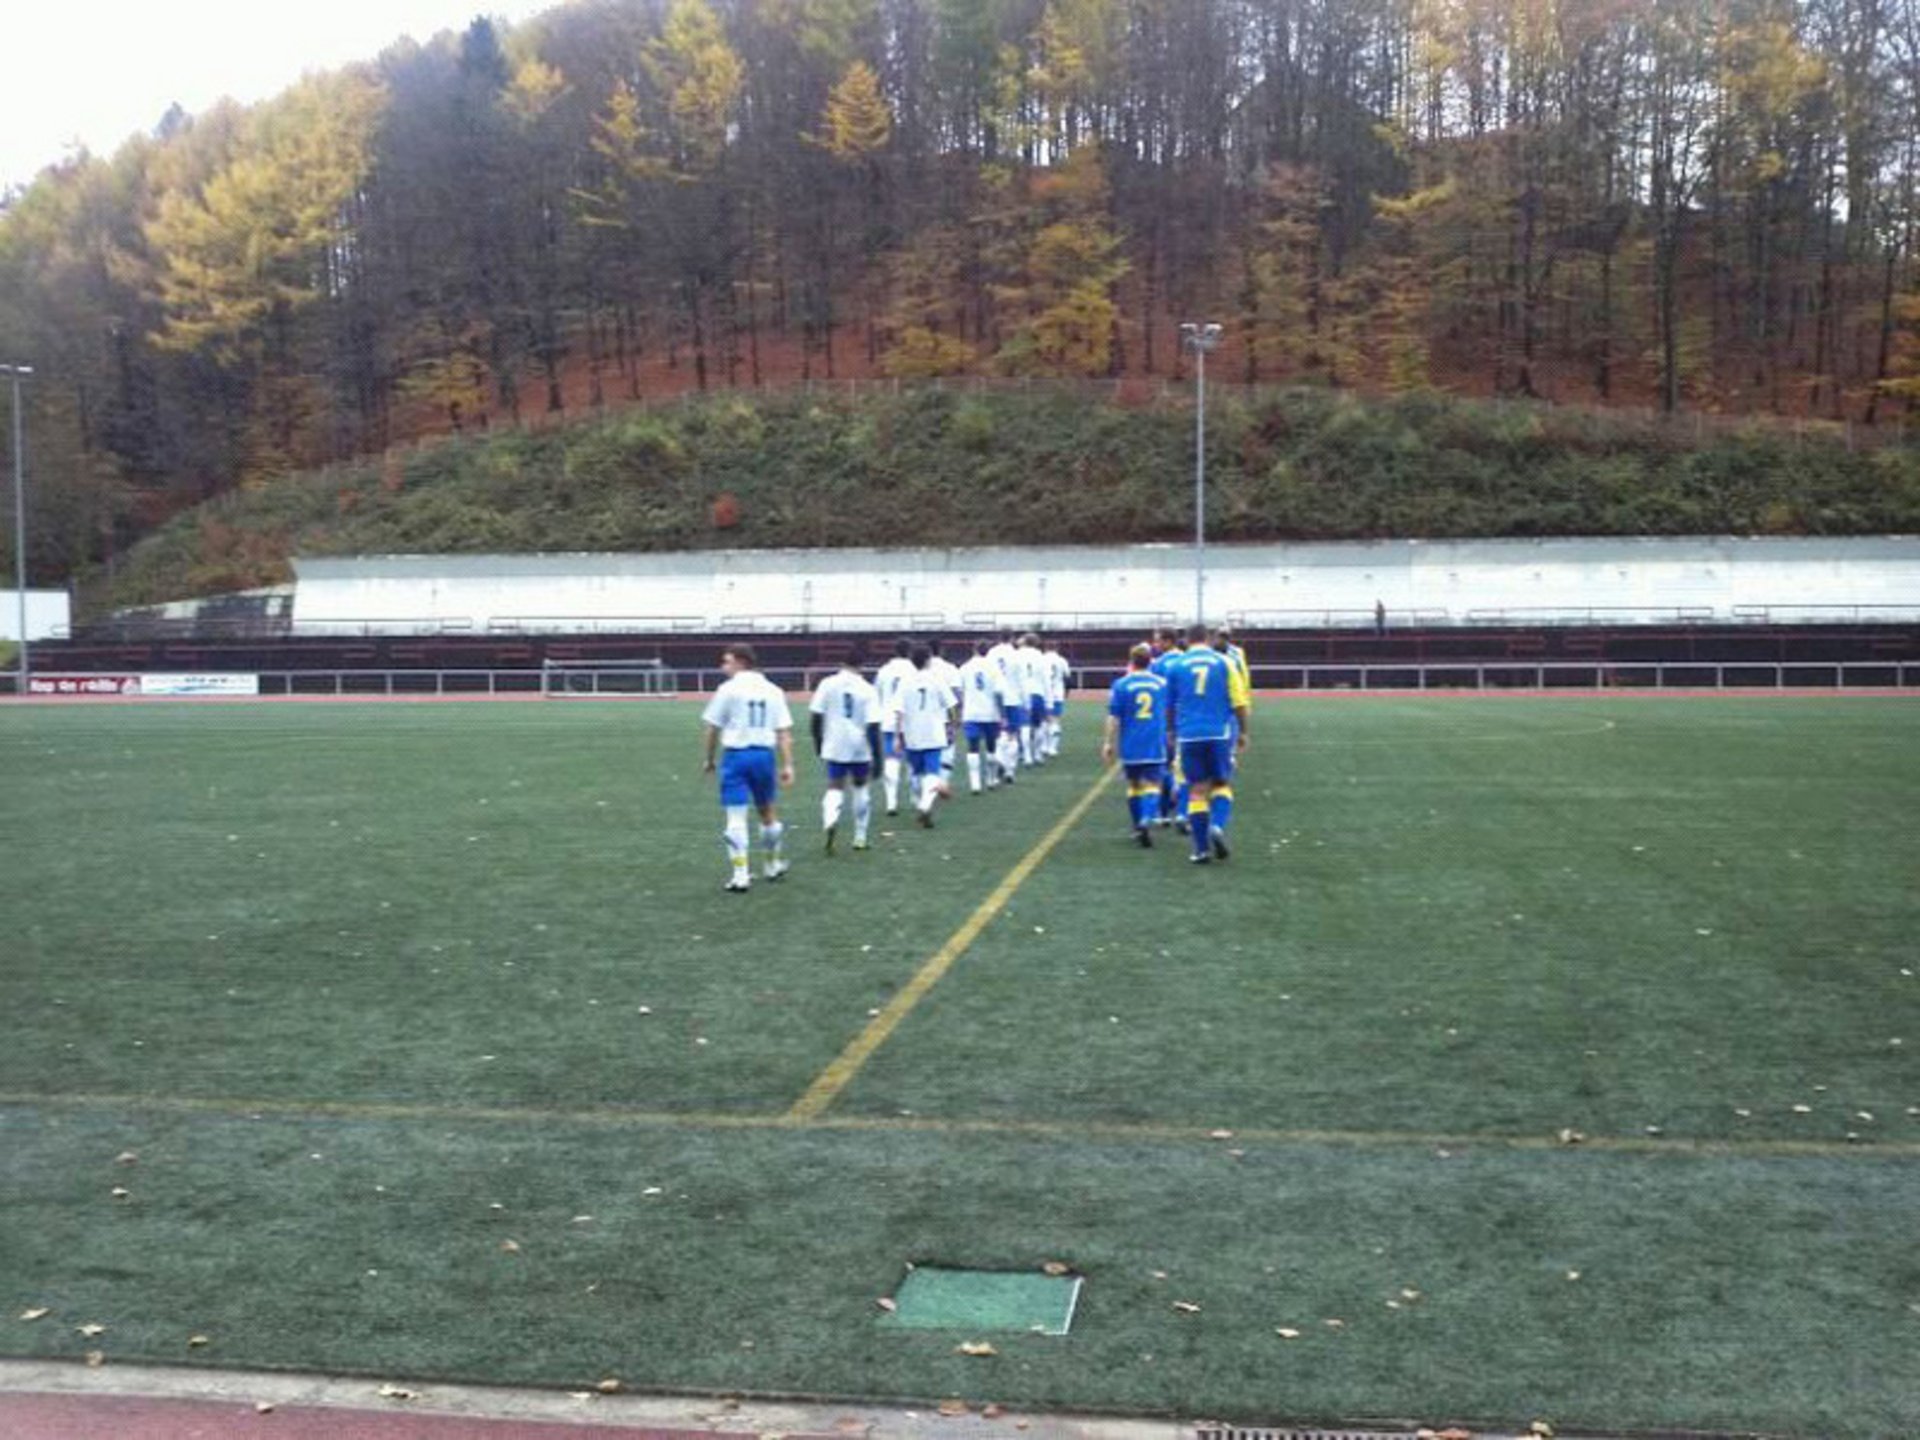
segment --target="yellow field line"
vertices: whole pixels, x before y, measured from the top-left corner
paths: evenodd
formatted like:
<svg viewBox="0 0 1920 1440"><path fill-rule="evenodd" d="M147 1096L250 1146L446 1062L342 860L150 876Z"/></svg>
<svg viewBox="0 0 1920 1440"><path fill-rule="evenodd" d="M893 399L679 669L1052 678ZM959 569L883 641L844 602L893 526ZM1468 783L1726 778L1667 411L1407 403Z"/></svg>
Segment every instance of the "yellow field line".
<svg viewBox="0 0 1920 1440"><path fill-rule="evenodd" d="M958 929L845 1049L826 1067L783 1117L788 1124L809 1121L823 1113L906 1017L1005 906L1008 901L1099 798L1118 772L1118 767L1108 767L1077 803L1028 851Z"/></svg>
<svg viewBox="0 0 1920 1440"><path fill-rule="evenodd" d="M89 1109L274 1118L561 1124L638 1129L808 1132L826 1134L898 1133L1126 1144L1189 1145L1228 1151L1306 1145L1361 1149L1407 1148L1520 1151L1582 1150L1609 1153L1769 1158L1920 1158L1920 1141L1740 1139L1593 1135L1571 1146L1547 1134L1255 1128L1211 1129L1196 1124L882 1116L818 1116L796 1122L789 1113L637 1110L628 1108L572 1109L500 1106L451 1106L426 1103L0 1092L0 1108Z"/></svg>

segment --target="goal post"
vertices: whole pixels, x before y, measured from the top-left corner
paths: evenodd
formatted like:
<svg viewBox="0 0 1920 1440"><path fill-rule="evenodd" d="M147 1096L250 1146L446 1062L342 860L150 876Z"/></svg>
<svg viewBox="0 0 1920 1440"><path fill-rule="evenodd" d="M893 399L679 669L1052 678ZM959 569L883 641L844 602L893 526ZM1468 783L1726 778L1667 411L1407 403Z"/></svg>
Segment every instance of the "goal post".
<svg viewBox="0 0 1920 1440"><path fill-rule="evenodd" d="M668 669L662 660L547 660L542 663L542 694L549 698L672 698L680 695L678 671Z"/></svg>

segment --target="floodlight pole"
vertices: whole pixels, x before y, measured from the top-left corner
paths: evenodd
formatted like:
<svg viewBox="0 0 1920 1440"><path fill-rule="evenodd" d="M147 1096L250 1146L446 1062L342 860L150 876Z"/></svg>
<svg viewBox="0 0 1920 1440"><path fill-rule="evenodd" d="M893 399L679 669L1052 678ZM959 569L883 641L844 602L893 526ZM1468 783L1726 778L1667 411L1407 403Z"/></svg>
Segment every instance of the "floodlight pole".
<svg viewBox="0 0 1920 1440"><path fill-rule="evenodd" d="M11 378L15 537L15 574L17 593L18 639L16 683L16 695L23 698L28 694L30 673L27 604L25 477L24 458L24 429L21 387L23 379L34 374L31 366L0 364L0 373Z"/></svg>
<svg viewBox="0 0 1920 1440"><path fill-rule="evenodd" d="M1183 323L1180 328L1183 346L1193 351L1196 359L1195 521L1194 561L1196 599L1194 617L1195 623L1204 624L1206 617L1205 592L1205 362L1207 353L1219 346L1223 328L1217 323Z"/></svg>

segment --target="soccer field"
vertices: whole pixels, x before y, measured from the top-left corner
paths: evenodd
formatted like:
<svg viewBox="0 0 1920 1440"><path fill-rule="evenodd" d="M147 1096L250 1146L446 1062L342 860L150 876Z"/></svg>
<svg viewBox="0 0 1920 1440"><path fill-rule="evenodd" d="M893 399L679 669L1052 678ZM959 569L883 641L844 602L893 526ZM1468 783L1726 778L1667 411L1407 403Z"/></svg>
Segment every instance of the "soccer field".
<svg viewBox="0 0 1920 1440"><path fill-rule="evenodd" d="M1262 702L1242 775L1229 864L1190 868L1174 835L1140 852L1097 756L1097 706L1072 711L1066 757L1001 794L954 799L933 832L888 823L869 854L819 854L816 766L789 799L792 877L731 898L692 705L664 703L123 705L1 708L0 1352L546 1383L990 1401L1272 1420L1375 1417L1870 1436L1920 1433L1920 1262L1913 1247L1920 1128L1920 706L1901 698L1770 699L1324 699ZM1056 1260L1086 1278L1071 1336L891 1329L878 1305L911 1263L1030 1270Z"/></svg>

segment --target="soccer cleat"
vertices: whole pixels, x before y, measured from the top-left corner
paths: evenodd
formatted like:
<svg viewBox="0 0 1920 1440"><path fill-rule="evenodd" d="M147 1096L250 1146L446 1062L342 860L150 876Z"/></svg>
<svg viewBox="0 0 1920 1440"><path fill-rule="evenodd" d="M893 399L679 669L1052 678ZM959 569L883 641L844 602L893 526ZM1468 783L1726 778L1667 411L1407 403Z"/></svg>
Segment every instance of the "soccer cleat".
<svg viewBox="0 0 1920 1440"><path fill-rule="evenodd" d="M885 814L890 817L897 816L899 812L897 805L887 807Z"/></svg>
<svg viewBox="0 0 1920 1440"><path fill-rule="evenodd" d="M825 854L829 856L834 855L836 847L837 827L828 827L824 833L823 849Z"/></svg>
<svg viewBox="0 0 1920 1440"><path fill-rule="evenodd" d="M744 894L749 892L751 883L749 879L742 878L728 880L723 887L723 892L731 894Z"/></svg>
<svg viewBox="0 0 1920 1440"><path fill-rule="evenodd" d="M1136 828L1134 835L1137 844L1142 848L1153 848L1153 841L1150 828L1144 825Z"/></svg>
<svg viewBox="0 0 1920 1440"><path fill-rule="evenodd" d="M1210 834L1210 841L1213 857L1223 861L1230 857L1230 850L1223 832L1216 828Z"/></svg>
<svg viewBox="0 0 1920 1440"><path fill-rule="evenodd" d="M785 876L791 867L789 862L783 860L768 864L764 871L764 878L770 882L777 882Z"/></svg>
<svg viewBox="0 0 1920 1440"><path fill-rule="evenodd" d="M917 822L922 828L927 829L935 828L934 816L930 810L922 810L917 812Z"/></svg>
<svg viewBox="0 0 1920 1440"><path fill-rule="evenodd" d="M852 848L856 852L864 852L870 849L870 842L864 839L860 839L855 841Z"/></svg>
<svg viewBox="0 0 1920 1440"><path fill-rule="evenodd" d="M1211 856L1204 854L1190 854L1189 859L1190 863L1196 865L1205 865L1211 863Z"/></svg>

